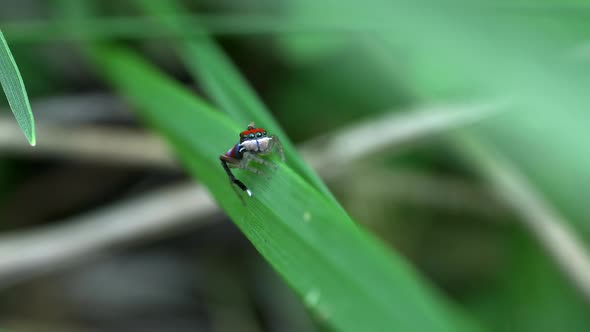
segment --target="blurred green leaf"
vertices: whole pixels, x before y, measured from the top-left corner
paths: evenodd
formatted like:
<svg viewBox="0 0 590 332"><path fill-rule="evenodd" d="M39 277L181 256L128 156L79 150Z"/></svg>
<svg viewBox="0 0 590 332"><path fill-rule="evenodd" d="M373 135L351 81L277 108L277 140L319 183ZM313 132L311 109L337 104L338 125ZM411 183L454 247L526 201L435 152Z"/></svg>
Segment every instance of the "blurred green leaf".
<svg viewBox="0 0 590 332"><path fill-rule="evenodd" d="M468 6L456 1L382 1L376 0L361 4L350 0L337 3L309 1L289 1L292 17L286 21L327 21L360 26L379 21L384 25L371 40L375 45L376 53L371 61L379 61L386 72L403 74L406 83L421 103L433 100L460 100L486 98L509 100L515 109L479 127L474 137L492 137L491 142L516 163L542 193L547 196L584 236L586 241L590 241L590 228L586 189L590 181L590 150L588 130L590 101L586 89L590 84L588 61L563 31L539 28L529 21L478 0Z"/></svg>
<svg viewBox="0 0 590 332"><path fill-rule="evenodd" d="M587 313L587 306L583 298L576 289L569 285L547 256L539 254L541 249L520 226L512 226L506 231L507 257L506 263L499 269L498 276L487 285L478 296L470 300L468 304L469 309L495 331L548 332L565 330L575 332L582 332L587 330L590 325L590 317Z"/></svg>
<svg viewBox="0 0 590 332"><path fill-rule="evenodd" d="M515 273L509 276L505 275L504 278L511 279L502 281L506 289L505 295L511 304L503 309L506 315L513 323L512 327L517 331L546 332L562 330L573 331L586 331L590 325L590 318L583 298L577 289L568 284L561 274L545 255L539 255L540 247L524 234L516 232L515 236L510 241L509 248L513 254L510 259L507 268Z"/></svg>
<svg viewBox="0 0 590 332"><path fill-rule="evenodd" d="M31 146L36 145L34 120L27 94L22 78L2 32L0 30L0 82L5 93L10 106L19 126L25 135Z"/></svg>
<svg viewBox="0 0 590 332"><path fill-rule="evenodd" d="M214 35L219 36L236 35L243 36L273 33L280 34L299 34L303 37L311 36L300 41L304 47L313 46L312 49L321 48L328 50L339 43L329 46L325 44L334 44L334 36L339 36L339 40L344 41L348 40L349 36L347 32L342 30L342 25L326 24L322 22L286 21L284 17L266 13L250 13L246 14L238 13L224 13L216 14L210 13L194 14L183 12L181 16L175 17L174 21L185 26L201 26L202 28L179 30L161 29L150 17L122 16L93 17L84 19L75 19L64 23L59 16L53 19L13 21L2 22L4 31L10 33L12 42L21 42L34 43L50 41L72 40L92 40L113 38L142 39L192 37L206 35ZM322 41L309 35L310 31L315 33L321 32L325 35ZM354 32L366 32L369 28L353 26ZM52 30L52 34L46 34L48 30ZM308 54L309 48L302 53ZM322 52L313 52L320 56Z"/></svg>
<svg viewBox="0 0 590 332"><path fill-rule="evenodd" d="M206 29L202 30L167 31L158 28L150 18L131 16L119 16L99 17L72 21L79 29L72 29L58 18L52 19L9 20L2 22L4 32L10 35L13 42L35 42L70 39L128 38L148 39L165 37L193 36L202 34L223 35L245 35L275 34L286 37L284 46L302 59L313 59L336 46L367 33L387 29L390 22L370 21L343 21L327 15L324 20L293 19L293 15L305 14L305 2L301 7L285 2L281 11L263 10L264 6L259 6L254 10L231 12L193 14L185 11L174 19L186 25L201 25ZM473 1L466 5L455 7L477 14L483 11L517 19L523 24L534 26L549 37L548 41L585 42L588 31L586 20L590 15L590 8L585 1L568 3L550 0L533 2L497 1L493 2ZM445 1L455 5L462 4L457 1ZM276 5L267 8L277 9ZM427 0L421 4L430 4ZM430 2L436 6L439 2ZM232 4L234 9L238 5ZM46 34L49 29L52 33Z"/></svg>
<svg viewBox="0 0 590 332"><path fill-rule="evenodd" d="M282 123L304 123L306 126L297 126L293 133L297 139L301 140L351 124L381 113L401 111L413 100L411 94L398 82L375 61L358 61L372 55L371 51L363 48L356 43L346 47L341 47L305 66L284 70L277 82L268 87L269 103L281 111L278 115ZM280 39L290 38L286 36Z"/></svg>
<svg viewBox="0 0 590 332"><path fill-rule="evenodd" d="M395 329L407 331L454 331L467 324L463 317L452 314L449 305L422 282L419 276L398 257L392 254L365 232L357 227L337 204L328 199L287 166L279 162L280 166L270 179L237 171L239 177L253 189L254 197L243 206L230 186L227 177L219 165L218 155L235 143L235 133L241 129L242 125L215 110L160 73L132 52L112 47L92 48L92 57L100 70L116 88L134 104L142 117L152 126L165 135L190 172L207 186L220 205L225 210L261 253L301 296L318 318L340 331L381 331Z"/></svg>

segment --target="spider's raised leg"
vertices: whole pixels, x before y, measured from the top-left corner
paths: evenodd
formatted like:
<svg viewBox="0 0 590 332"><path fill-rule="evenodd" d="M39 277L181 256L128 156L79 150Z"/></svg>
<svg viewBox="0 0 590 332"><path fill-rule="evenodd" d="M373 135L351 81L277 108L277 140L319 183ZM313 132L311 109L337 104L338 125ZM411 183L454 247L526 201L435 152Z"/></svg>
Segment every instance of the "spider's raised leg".
<svg viewBox="0 0 590 332"><path fill-rule="evenodd" d="M221 163L228 176L230 179L231 183L235 184L237 186L251 197L252 196L252 192L239 180L234 176L230 169L228 165L228 161L229 162L233 164L240 164L234 159L233 158L222 155L220 158Z"/></svg>

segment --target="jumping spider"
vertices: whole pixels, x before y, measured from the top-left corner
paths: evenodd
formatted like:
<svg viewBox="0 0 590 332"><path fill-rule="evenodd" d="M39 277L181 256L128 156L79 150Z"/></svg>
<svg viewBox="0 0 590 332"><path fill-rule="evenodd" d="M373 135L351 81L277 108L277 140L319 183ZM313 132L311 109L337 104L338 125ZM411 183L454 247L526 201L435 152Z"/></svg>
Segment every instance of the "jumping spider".
<svg viewBox="0 0 590 332"><path fill-rule="evenodd" d="M236 144L224 154L219 157L223 167L230 179L231 183L237 186L251 197L253 193L244 184L233 175L230 168L240 168L260 175L264 173L261 170L250 165L251 161L259 163L266 166L277 168L275 164L258 156L269 154L273 152L274 147L276 146L284 163L285 157L282 145L278 137L274 135L268 136L266 130L262 128L256 128L252 121L248 126L246 130L240 133L240 141Z"/></svg>

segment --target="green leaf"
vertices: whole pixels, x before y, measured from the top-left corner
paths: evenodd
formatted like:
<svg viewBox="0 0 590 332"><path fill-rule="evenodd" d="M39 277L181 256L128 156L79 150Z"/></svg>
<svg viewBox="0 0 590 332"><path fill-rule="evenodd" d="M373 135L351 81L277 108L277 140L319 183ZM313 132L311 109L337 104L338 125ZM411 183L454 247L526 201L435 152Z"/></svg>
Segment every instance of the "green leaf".
<svg viewBox="0 0 590 332"><path fill-rule="evenodd" d="M339 331L455 331L466 325L463 317L458 318L452 308L434 291L399 257L389 251L354 223L340 207L324 195L288 166L278 161L279 170L272 172L270 179L236 170L236 175L250 187L255 194L242 205L219 164L218 156L235 142L235 134L243 125L222 114L152 67L135 54L125 49L102 47L91 49L90 54L100 70L113 85L136 106L139 113L147 122L166 137L191 173L207 186L218 202L259 251L300 295L318 318Z"/></svg>
<svg viewBox="0 0 590 332"><path fill-rule="evenodd" d="M22 78L2 32L0 30L0 82L5 93L10 106L19 126L25 135L31 146L36 145L34 120L27 94Z"/></svg>

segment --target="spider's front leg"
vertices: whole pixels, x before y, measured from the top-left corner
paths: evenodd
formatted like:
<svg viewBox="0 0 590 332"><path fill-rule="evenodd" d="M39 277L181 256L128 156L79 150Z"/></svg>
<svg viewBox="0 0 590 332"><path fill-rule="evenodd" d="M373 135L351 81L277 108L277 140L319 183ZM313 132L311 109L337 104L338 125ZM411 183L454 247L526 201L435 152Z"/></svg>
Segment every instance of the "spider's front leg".
<svg viewBox="0 0 590 332"><path fill-rule="evenodd" d="M284 150L281 142L278 136L274 135L269 136L269 137L271 140L269 150L271 151L276 147L278 150L281 157L281 161L284 162L285 162L286 159L285 158Z"/></svg>
<svg viewBox="0 0 590 332"><path fill-rule="evenodd" d="M272 165L267 161L259 157L255 154L251 152L245 152L242 158L238 167L256 174L259 175L265 176L266 178L270 178L263 171L250 165L250 161L255 161L265 165Z"/></svg>

